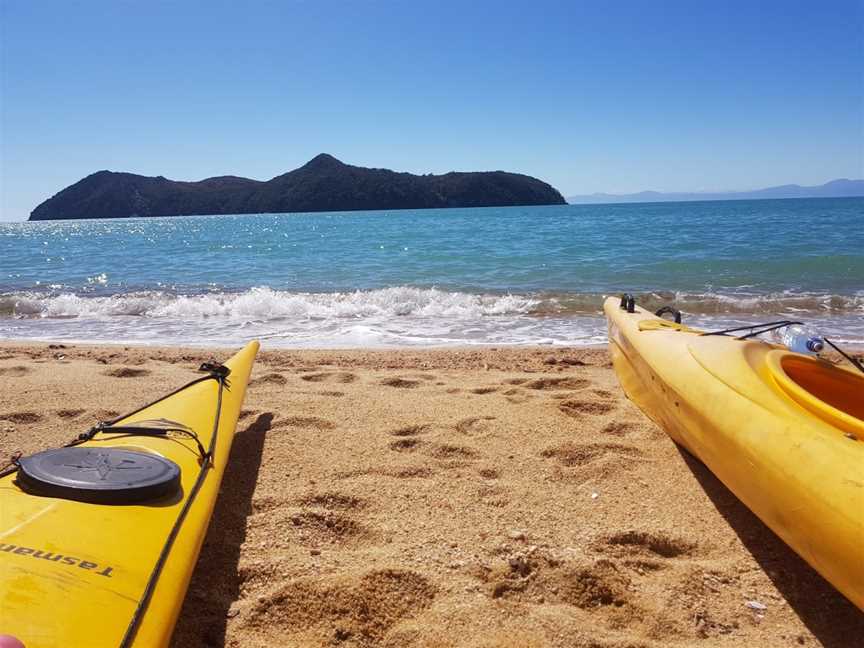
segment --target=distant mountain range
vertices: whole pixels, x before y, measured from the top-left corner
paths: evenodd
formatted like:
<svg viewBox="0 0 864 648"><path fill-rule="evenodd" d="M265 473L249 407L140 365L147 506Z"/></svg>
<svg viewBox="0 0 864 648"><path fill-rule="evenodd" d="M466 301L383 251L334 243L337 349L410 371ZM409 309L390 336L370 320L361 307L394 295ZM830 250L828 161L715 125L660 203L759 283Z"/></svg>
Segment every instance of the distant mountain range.
<svg viewBox="0 0 864 648"><path fill-rule="evenodd" d="M864 180L837 179L818 186L803 186L791 184L749 191L678 193L665 193L653 191L646 191L630 194L614 194L598 193L587 195L569 196L566 201L571 204L587 204L610 203L694 201L741 200L791 198L812 198L855 197L864 196Z"/></svg>
<svg viewBox="0 0 864 648"><path fill-rule="evenodd" d="M440 175L419 175L348 165L327 154L320 154L303 166L267 181L259 181L233 176L214 177L196 182L173 181L161 176L151 177L119 172L99 171L64 189L35 208L30 215L30 221L39 220L229 214L472 207L566 204L562 195L550 185L530 176L499 171L485 172L453 172Z"/></svg>

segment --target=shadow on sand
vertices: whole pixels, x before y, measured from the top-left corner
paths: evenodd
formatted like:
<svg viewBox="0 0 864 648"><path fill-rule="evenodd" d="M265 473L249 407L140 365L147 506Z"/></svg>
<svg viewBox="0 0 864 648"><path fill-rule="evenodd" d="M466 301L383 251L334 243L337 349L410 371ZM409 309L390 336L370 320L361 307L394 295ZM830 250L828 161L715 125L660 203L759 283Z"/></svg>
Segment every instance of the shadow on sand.
<svg viewBox="0 0 864 648"><path fill-rule="evenodd" d="M723 516L793 610L821 644L827 648L846 648L864 636L864 614L836 590L790 548L757 517L704 465L682 448L677 447L684 460L718 511Z"/></svg>
<svg viewBox="0 0 864 648"><path fill-rule="evenodd" d="M224 646L229 607L239 596L241 583L237 568L241 549L246 533L246 520L252 509L252 499L260 466L265 436L271 426L273 413L265 413L258 416L254 422L235 436L222 487L173 637L172 648Z"/></svg>

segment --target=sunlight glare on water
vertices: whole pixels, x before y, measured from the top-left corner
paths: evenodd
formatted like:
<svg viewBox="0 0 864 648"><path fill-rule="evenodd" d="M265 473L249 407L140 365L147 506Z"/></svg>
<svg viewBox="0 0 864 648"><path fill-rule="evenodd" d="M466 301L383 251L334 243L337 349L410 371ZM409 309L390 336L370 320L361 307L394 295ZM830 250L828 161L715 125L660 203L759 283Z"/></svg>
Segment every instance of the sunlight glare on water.
<svg viewBox="0 0 864 648"><path fill-rule="evenodd" d="M0 335L7 338L230 345L257 336L279 346L386 346L476 344L588 344L605 342L605 325L600 310L604 296L627 290L636 293L646 308L672 302L688 314L690 322L712 327L763 320L782 314L804 319L844 341L864 341L861 320L864 310L864 200L855 198L331 213L99 220L0 224Z"/></svg>

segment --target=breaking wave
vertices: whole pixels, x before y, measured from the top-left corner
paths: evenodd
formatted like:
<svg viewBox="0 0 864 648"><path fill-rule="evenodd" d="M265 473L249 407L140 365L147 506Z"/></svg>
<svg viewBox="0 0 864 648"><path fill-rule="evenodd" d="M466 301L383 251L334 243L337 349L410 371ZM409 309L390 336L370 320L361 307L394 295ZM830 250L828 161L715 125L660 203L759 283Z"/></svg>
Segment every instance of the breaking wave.
<svg viewBox="0 0 864 648"><path fill-rule="evenodd" d="M459 319L511 315L596 315L602 313L602 303L608 295L593 293L482 294L403 286L364 291L321 293L281 291L259 286L242 292L218 292L186 295L159 291L143 291L102 296L82 295L66 292L47 294L32 292L0 294L0 317L33 318L96 318L126 316L187 319L222 318L250 321L385 317L405 317ZM847 315L864 314L864 294L836 295L786 292L766 294L729 294L666 292L636 293L637 303L652 310L671 303L684 312L696 315L769 315L776 314Z"/></svg>
<svg viewBox="0 0 864 648"><path fill-rule="evenodd" d="M634 294L638 304L646 309L655 310L665 305L673 305L681 311L697 315L766 315L788 313L823 315L864 313L864 292L848 295L794 292L760 294L743 292L727 293L710 293L658 291ZM558 313L595 313L601 310L605 295L589 294L564 294L546 297L541 308L548 308Z"/></svg>
<svg viewBox="0 0 864 648"><path fill-rule="evenodd" d="M363 291L323 293L279 291L265 286L238 292L179 294L163 291L142 291L106 295L24 292L0 294L0 338L138 343L232 345L251 338L265 339L270 346L322 348L496 344L535 344L566 345L603 344L606 339L606 323L601 311L604 295L592 293L483 294L406 286ZM637 302L649 309L672 303L685 312L688 324L701 328L722 328L762 321L778 314L788 314L811 323L840 342L864 342L864 296L811 295L787 293L771 295L729 295L659 292L638 294Z"/></svg>
<svg viewBox="0 0 864 648"><path fill-rule="evenodd" d="M218 293L186 295L152 291L100 296L84 296L68 293L41 295L34 293L7 294L0 297L0 315L26 318L91 318L125 316L156 318L227 318L244 320L314 319L382 317L467 318L495 315L526 314L535 309L540 301L530 297L511 295L483 295L406 287L397 287L366 291L323 293L288 292L259 287L236 293Z"/></svg>

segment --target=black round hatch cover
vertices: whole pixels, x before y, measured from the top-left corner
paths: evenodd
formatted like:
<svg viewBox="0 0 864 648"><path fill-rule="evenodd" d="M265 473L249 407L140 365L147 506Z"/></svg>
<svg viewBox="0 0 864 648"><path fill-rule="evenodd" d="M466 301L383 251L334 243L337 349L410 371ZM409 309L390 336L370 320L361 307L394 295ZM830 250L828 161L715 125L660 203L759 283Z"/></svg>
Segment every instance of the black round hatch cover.
<svg viewBox="0 0 864 648"><path fill-rule="evenodd" d="M16 483L25 491L34 494L97 503L120 504L144 501L176 494L180 487L180 468L173 461L154 454L119 448L66 447L45 451L20 459Z"/></svg>

